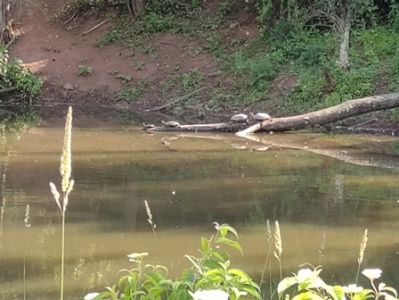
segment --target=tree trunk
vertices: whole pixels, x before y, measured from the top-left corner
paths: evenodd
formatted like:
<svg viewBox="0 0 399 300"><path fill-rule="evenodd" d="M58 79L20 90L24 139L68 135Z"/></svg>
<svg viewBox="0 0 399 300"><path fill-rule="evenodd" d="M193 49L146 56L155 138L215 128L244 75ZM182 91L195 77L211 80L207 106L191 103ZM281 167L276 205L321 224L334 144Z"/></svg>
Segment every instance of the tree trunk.
<svg viewBox="0 0 399 300"><path fill-rule="evenodd" d="M145 0L128 0L129 2L129 9L130 7L132 17L136 18L137 17L142 14L143 11L145 6Z"/></svg>
<svg viewBox="0 0 399 300"><path fill-rule="evenodd" d="M270 120L266 120L237 133L237 135L245 135L262 129L270 131L284 131L304 129L304 128L331 123L354 116L374 111L382 110L399 107L399 92L394 93L351 100L338 105L317 111L300 115L288 117L278 118Z"/></svg>
<svg viewBox="0 0 399 300"><path fill-rule="evenodd" d="M5 0L0 0L0 43L3 41L3 37L6 26L5 16L6 6Z"/></svg>
<svg viewBox="0 0 399 300"><path fill-rule="evenodd" d="M351 24L349 10L348 11L347 16L343 19L344 25L343 23L342 30L339 31L341 40L340 47L340 56L339 63L341 68L345 70L349 69L350 64L349 61L349 44L350 36Z"/></svg>

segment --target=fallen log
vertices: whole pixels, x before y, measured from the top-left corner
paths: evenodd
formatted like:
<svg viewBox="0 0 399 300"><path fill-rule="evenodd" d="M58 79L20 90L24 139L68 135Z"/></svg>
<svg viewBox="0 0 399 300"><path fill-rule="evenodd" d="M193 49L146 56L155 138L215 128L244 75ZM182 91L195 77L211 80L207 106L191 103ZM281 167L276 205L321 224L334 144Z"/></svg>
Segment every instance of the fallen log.
<svg viewBox="0 0 399 300"><path fill-rule="evenodd" d="M248 127L248 123L240 123L230 122L207 124L182 125L175 127L154 126L153 128L147 128L147 131L159 131L174 132L178 131L185 132L212 132L216 131L225 132L236 132L237 135L244 136L262 130L273 132L278 132L304 129L310 127L319 126L331 123L358 115L374 111L383 110L399 107L399 92L394 93L357 99L347 101L338 105L312 112L294 116L269 119L254 124Z"/></svg>
<svg viewBox="0 0 399 300"><path fill-rule="evenodd" d="M213 131L220 132L236 132L237 130L241 130L245 128L247 124L243 123L236 123L228 122L226 123L220 123L204 124L182 125L175 127L161 126L157 126L149 128L144 128L149 132L178 132L176 131L183 132L215 132Z"/></svg>
<svg viewBox="0 0 399 300"><path fill-rule="evenodd" d="M350 100L338 105L317 111L289 117L277 118L271 120L267 120L251 126L235 134L242 136L255 132L261 129L271 131L283 131L298 130L317 125L323 125L345 119L354 116L374 111L382 110L399 107L399 92L394 93L351 100Z"/></svg>

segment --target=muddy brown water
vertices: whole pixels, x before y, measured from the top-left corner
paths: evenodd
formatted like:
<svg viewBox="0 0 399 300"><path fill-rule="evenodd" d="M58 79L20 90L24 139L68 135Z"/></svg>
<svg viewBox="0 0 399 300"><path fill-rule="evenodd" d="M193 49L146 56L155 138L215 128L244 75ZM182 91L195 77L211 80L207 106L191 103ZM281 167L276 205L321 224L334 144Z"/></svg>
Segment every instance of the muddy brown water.
<svg viewBox="0 0 399 300"><path fill-rule="evenodd" d="M322 276L332 284L347 284L355 281L360 238L365 228L369 229L369 241L365 255L364 267L379 267L383 269L383 281L399 288L399 139L391 137L300 134L265 135L253 140L239 139L231 135L146 135L139 131L105 129L73 129L73 177L76 182L67 212L65 299L82 299L87 292L99 290L115 282L118 270L129 267L126 254L145 251L150 253L149 262L166 265L173 277L190 264L184 259L184 254L198 254L200 236L210 236L213 232L212 222L228 223L238 229L245 255L233 254L233 264L243 268L255 278L260 278L267 250L265 238L265 224L267 219L280 221L283 243L283 273L288 276L302 264L323 265ZM60 215L49 191L49 180L59 182L58 168L63 135L62 129L35 128L23 133L3 136L1 152L1 194L2 198L0 232L0 299L23 299L24 289L27 299L57 299L59 291L60 249ZM148 200L156 225L156 240L147 221L143 200ZM24 222L27 203L30 207L29 229ZM278 269L274 262L273 275L277 279ZM167 146L161 143L162 139L171 145ZM361 284L366 285L362 277Z"/></svg>

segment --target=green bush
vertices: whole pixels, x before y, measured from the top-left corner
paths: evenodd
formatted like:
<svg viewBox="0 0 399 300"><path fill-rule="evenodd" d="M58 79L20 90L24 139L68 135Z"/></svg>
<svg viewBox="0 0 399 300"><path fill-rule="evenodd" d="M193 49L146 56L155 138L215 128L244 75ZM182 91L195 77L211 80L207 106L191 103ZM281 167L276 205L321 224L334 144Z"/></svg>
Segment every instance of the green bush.
<svg viewBox="0 0 399 300"><path fill-rule="evenodd" d="M183 271L180 277L174 280L168 278L168 269L163 266L144 263L144 259L148 256L148 253L133 253L128 256L129 261L133 263L133 268L122 271L127 274L122 276L114 286L108 287L106 291L99 293L91 293L84 298L86 299L122 299L127 300L131 299L150 300L191 300L193 295L198 291L217 290L221 293L227 293L231 300L235 300L241 297L249 300L254 299L261 299L259 286L251 279L249 275L240 269L230 267L231 262L229 253L225 250L226 247L243 253L240 245L237 241L238 236L236 230L230 226L226 224L219 225L215 223L216 233L208 239L202 237L200 247L200 257L186 255L187 260L191 263L191 267Z"/></svg>
<svg viewBox="0 0 399 300"><path fill-rule="evenodd" d="M0 44L0 89L10 88L14 87L24 96L29 97L33 97L39 93L42 85L41 79L34 75L27 69L22 66L22 62L16 59L10 60L8 54L7 48Z"/></svg>

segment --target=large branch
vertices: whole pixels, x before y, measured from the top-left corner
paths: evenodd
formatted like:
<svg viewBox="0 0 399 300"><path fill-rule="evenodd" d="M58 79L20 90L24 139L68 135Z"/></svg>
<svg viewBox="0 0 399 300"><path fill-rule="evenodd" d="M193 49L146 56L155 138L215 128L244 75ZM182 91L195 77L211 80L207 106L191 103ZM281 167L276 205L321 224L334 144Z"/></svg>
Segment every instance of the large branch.
<svg viewBox="0 0 399 300"><path fill-rule="evenodd" d="M271 131L281 131L298 130L317 125L322 125L335 122L344 119L354 116L374 111L389 109L399 107L399 92L394 93L351 100L338 105L317 111L299 115L268 120L262 122L249 127L246 129L237 133L237 135L244 135L252 133L261 129Z"/></svg>
<svg viewBox="0 0 399 300"><path fill-rule="evenodd" d="M242 123L236 123L229 122L225 123L220 123L204 124L180 125L179 127L175 127L159 126L145 129L149 132L155 132L153 131L162 132L215 132L213 131L220 132L234 132L244 129L246 124Z"/></svg>

